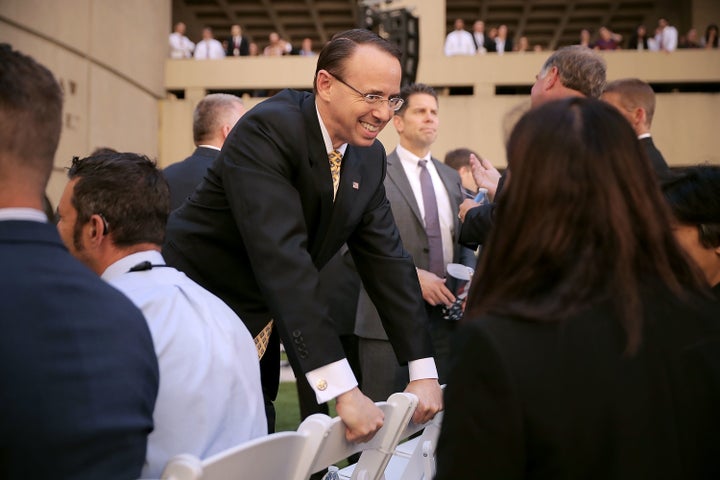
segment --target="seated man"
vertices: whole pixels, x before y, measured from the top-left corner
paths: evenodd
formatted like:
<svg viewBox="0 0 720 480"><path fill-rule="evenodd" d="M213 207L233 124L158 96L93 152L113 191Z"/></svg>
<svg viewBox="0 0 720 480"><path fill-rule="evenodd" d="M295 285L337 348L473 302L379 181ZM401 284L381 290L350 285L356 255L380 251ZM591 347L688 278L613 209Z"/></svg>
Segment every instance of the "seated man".
<svg viewBox="0 0 720 480"><path fill-rule="evenodd" d="M0 293L0 413L0 479L48 478L81 480L138 478L144 461L148 435L153 429L152 413L158 390L158 367L150 333L141 313L125 296L99 279L66 251L56 230L42 210L43 196L52 169L62 124L62 89L50 71L31 58L0 43L0 217Z"/></svg>
<svg viewBox="0 0 720 480"><path fill-rule="evenodd" d="M58 206L60 235L71 252L90 268L128 296L144 313L150 329L158 358L161 382L154 414L155 430L149 437L146 464L142 472L144 477L159 477L165 463L175 454L190 453L203 458L240 443L267 433L257 353L252 338L240 319L219 299L174 268L166 266L160 251L169 209L169 189L161 173L148 158L128 152L75 159L68 173L70 179Z"/></svg>

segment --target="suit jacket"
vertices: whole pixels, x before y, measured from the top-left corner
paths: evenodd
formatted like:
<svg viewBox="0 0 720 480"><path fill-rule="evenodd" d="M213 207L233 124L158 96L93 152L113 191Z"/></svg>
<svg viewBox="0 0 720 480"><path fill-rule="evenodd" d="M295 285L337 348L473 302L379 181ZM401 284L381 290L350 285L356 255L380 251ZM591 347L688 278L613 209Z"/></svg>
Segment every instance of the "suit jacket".
<svg viewBox="0 0 720 480"><path fill-rule="evenodd" d="M244 321L254 337L270 318L274 319L296 372L307 372L343 358L344 354L333 323L319 295L318 272L346 242L359 272L380 312L391 340L404 361L432 356L431 341L426 326L427 319L413 262L402 245L383 186L386 168L385 151L378 140L369 147L348 146L342 162L340 182L335 203L327 154L321 132L313 94L285 90L250 110L236 125L224 145L221 153L192 197L169 217L164 253L166 260L223 299Z"/></svg>
<svg viewBox="0 0 720 480"><path fill-rule="evenodd" d="M428 240L420 210L398 154L394 150L387 158L387 176L385 180L385 189L404 245L413 258L416 267L427 270L429 266L429 249ZM458 206L463 200L460 177L456 171L436 159L431 158L449 195L454 222L453 231L454 252L452 262L465 264L474 268L476 259L473 252L457 243L460 227L458 216ZM375 307L363 287L358 302L358 310L355 328L355 333L360 337L376 339L388 339ZM453 278L449 277L447 287L454 292L456 283Z"/></svg>
<svg viewBox="0 0 720 480"><path fill-rule="evenodd" d="M497 45L495 39L486 40L485 48L489 52L498 52ZM505 41L505 45L504 48L503 53L512 52L514 44L511 38L507 37Z"/></svg>
<svg viewBox="0 0 720 480"><path fill-rule="evenodd" d="M480 245L484 244L487 239L494 222L495 209L496 205L494 201L468 210L460 229L459 242L463 245L474 250ZM503 189L507 173L506 169L500 177L495 195L496 200L499 196Z"/></svg>
<svg viewBox="0 0 720 480"><path fill-rule="evenodd" d="M163 174L169 184L170 192L170 207L171 211L179 207L195 190L202 180L207 170L211 165L214 159L219 155L219 151L211 148L203 147L197 147L191 156L182 161L170 165L163 170Z"/></svg>
<svg viewBox="0 0 720 480"><path fill-rule="evenodd" d="M239 48L239 56L249 56L249 44L246 36L242 35L241 38L241 42ZM235 49L233 37L231 36L227 38L226 56L234 56L234 49Z"/></svg>
<svg viewBox="0 0 720 480"><path fill-rule="evenodd" d="M446 412L437 449L437 480L461 478L556 479L720 478L720 443L717 439L720 395L720 303L690 297L685 304L664 288L648 288L643 298L644 320L642 345L634 358L623 355L626 337L617 320L615 307L609 301L577 314L563 322L539 322L504 316L487 315L469 320L457 336L456 358L445 391Z"/></svg>
<svg viewBox="0 0 720 480"><path fill-rule="evenodd" d="M662 179L666 177L670 174L669 168L664 158L659 150L655 146L651 136L640 139L640 140L646 152L652 166L659 179Z"/></svg>
<svg viewBox="0 0 720 480"><path fill-rule="evenodd" d="M0 423L0 478L117 479L139 478L145 457L147 436L153 429L152 415L158 388L158 365L149 330L142 314L127 298L73 258L63 245L54 226L36 221L0 221L0 290L3 296L0 306L0 407L3 419Z"/></svg>

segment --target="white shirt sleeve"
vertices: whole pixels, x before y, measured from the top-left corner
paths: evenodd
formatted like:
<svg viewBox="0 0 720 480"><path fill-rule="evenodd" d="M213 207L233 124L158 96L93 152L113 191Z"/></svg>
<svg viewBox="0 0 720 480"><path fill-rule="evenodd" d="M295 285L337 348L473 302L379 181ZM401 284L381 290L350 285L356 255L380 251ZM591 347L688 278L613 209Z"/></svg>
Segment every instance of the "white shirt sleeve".
<svg viewBox="0 0 720 480"><path fill-rule="evenodd" d="M346 359L342 359L306 373L306 379L316 395L317 403L324 403L358 386L358 383ZM409 374L410 381L431 378L437 379L438 377L436 366L433 358L429 357L408 362Z"/></svg>

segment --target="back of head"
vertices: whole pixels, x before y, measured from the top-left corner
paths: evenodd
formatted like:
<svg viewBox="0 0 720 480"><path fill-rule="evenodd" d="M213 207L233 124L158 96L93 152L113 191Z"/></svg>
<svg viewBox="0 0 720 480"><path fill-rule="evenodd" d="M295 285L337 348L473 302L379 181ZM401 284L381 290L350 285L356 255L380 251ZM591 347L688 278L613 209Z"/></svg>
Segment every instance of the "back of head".
<svg viewBox="0 0 720 480"><path fill-rule="evenodd" d="M479 158L480 158L478 154L467 148L459 148L454 150L448 151L444 159L444 163L453 169L458 170L463 167L470 165L470 155L475 154Z"/></svg>
<svg viewBox="0 0 720 480"><path fill-rule="evenodd" d="M651 126L655 108L655 95L651 86L645 82L637 78L625 78L609 82L602 93L612 93L617 94L623 106L627 111L631 111L639 107L644 109L646 114L646 124L648 128Z"/></svg>
<svg viewBox="0 0 720 480"><path fill-rule="evenodd" d="M669 214L655 182L651 167L632 128L614 107L593 99L574 97L548 103L530 111L516 124L508 144L508 166L511 173L499 201L496 224L490 236L468 307L472 310L506 313L539 320L561 320L602 300L613 300L628 338L627 350L634 353L640 341L641 324L639 290L646 280L660 282L677 293L682 291L681 284L700 287L700 281L687 264L672 237L669 226Z"/></svg>
<svg viewBox="0 0 720 480"><path fill-rule="evenodd" d="M720 246L720 166L704 165L685 168L673 178L663 183L663 192L676 221L681 224L698 226L700 243L707 248L716 248Z"/></svg>
<svg viewBox="0 0 720 480"><path fill-rule="evenodd" d="M12 49L9 44L0 44L0 182L22 182L32 187L34 194L42 195L50 175L61 131L63 94L60 87L50 71L30 57Z"/></svg>
<svg viewBox="0 0 720 480"><path fill-rule="evenodd" d="M320 70L325 70L333 74L342 76L344 72L345 63L352 55L356 48L360 45L371 45L382 51L392 55L400 61L402 54L398 47L369 30L365 29L353 29L336 34L323 48L318 57L315 75L314 87L314 91L317 91L316 83L317 75Z"/></svg>
<svg viewBox="0 0 720 480"><path fill-rule="evenodd" d="M193 140L196 145L219 141L221 146L224 138L221 138L220 131L223 125L229 124L236 119L236 108L242 105L242 100L235 95L220 93L206 95L198 104L193 113Z"/></svg>
<svg viewBox="0 0 720 480"><path fill-rule="evenodd" d="M169 214L169 189L167 183L155 163L143 155L131 153L111 153L74 160L68 172L69 179L78 179L73 190L72 203L77 212L76 226L81 226L87 223L93 214L101 214L107 223L109 233L114 244L119 247L127 247L143 243L152 243L158 245L163 244L166 221Z"/></svg>
<svg viewBox="0 0 720 480"><path fill-rule="evenodd" d="M604 89L606 81L606 63L602 57L593 50L581 45L574 45L557 49L546 61L541 70L543 74L553 67L557 67L559 78L563 86L581 93L585 96L591 98L599 98Z"/></svg>

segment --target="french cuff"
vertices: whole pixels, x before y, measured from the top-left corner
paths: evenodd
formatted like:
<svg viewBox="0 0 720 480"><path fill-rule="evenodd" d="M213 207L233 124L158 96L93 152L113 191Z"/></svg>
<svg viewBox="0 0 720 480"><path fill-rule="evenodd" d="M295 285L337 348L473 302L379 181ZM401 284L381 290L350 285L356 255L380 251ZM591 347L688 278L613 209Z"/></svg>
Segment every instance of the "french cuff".
<svg viewBox="0 0 720 480"><path fill-rule="evenodd" d="M429 357L411 361L408 362L409 376L409 380L412 381L423 379L437 379L439 378L434 360L432 357Z"/></svg>
<svg viewBox="0 0 720 480"><path fill-rule="evenodd" d="M346 359L342 359L311 371L305 374L309 384L315 393L318 404L324 403L358 386L358 383Z"/></svg>

